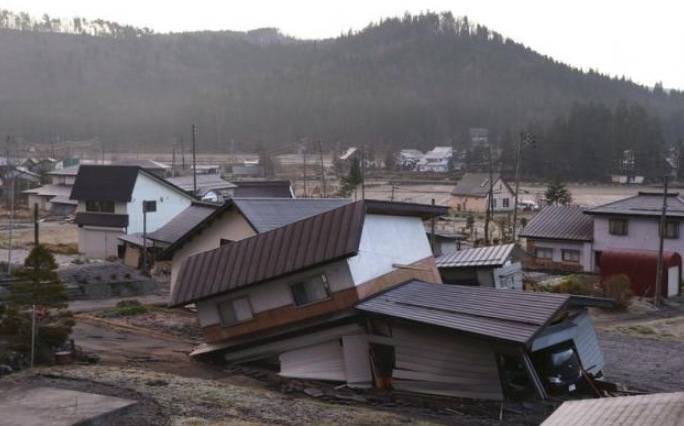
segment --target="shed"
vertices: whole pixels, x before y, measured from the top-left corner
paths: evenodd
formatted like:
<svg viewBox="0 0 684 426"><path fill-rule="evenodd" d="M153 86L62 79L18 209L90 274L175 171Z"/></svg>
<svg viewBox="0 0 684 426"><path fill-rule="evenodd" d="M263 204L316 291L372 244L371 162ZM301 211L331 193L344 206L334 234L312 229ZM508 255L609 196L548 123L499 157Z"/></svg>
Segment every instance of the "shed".
<svg viewBox="0 0 684 426"><path fill-rule="evenodd" d="M482 247L457 251L443 254L435 259L444 283L450 284L484 286L489 287L522 289L522 275L520 259L526 256L524 250L514 244L505 244L505 245Z"/></svg>
<svg viewBox="0 0 684 426"><path fill-rule="evenodd" d="M658 261L658 252L651 250L622 250L605 250L601 256L601 279L604 280L614 275L625 274L630 278L632 292L638 296L655 296ZM680 295L680 289L682 266L681 256L677 252L664 251L663 256L663 271L661 283L661 297L674 297Z"/></svg>

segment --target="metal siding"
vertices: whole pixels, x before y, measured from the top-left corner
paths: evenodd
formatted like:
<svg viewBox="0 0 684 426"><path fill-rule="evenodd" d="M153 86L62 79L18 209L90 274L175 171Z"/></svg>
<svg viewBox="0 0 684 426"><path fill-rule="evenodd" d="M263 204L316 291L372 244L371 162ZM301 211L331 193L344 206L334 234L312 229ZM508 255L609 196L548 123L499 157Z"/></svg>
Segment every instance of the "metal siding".
<svg viewBox="0 0 684 426"><path fill-rule="evenodd" d="M586 311L571 321L577 325L577 333L574 339L575 345L581 362L584 368L589 372L595 374L601 371L604 366L604 359L598 341L593 322L589 313Z"/></svg>

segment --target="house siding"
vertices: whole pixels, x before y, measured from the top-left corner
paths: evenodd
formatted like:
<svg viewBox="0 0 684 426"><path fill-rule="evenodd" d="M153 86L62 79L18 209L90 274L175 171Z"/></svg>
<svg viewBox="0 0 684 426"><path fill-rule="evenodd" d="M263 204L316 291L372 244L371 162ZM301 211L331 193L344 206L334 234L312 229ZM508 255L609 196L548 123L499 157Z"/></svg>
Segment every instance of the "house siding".
<svg viewBox="0 0 684 426"><path fill-rule="evenodd" d="M452 195L451 207L456 211L469 212L486 212L488 196L480 196ZM493 199L496 200L495 212L512 212L514 205L514 195L503 182L501 179L497 180L493 186ZM504 203L504 199L508 199L508 207L503 207Z"/></svg>
<svg viewBox="0 0 684 426"><path fill-rule="evenodd" d="M126 207L126 212L129 216L129 222L128 233L135 233L143 231L143 219L142 204L144 200L153 200L157 202L157 212L152 212L147 214L147 232L153 232L164 225L188 207L189 207L192 201L190 197L167 186L163 185L142 173L139 173L134 187L131 200Z"/></svg>
<svg viewBox="0 0 684 426"><path fill-rule="evenodd" d="M580 242L561 240L555 240L537 239L527 238L527 251L531 257L523 263L527 269L535 269L574 272L592 272L594 269L594 262L591 242ZM563 261L562 256L562 250L576 250L580 252L580 258L579 262L571 262ZM536 248L548 248L553 250L553 255L552 259L537 259L535 254Z"/></svg>
<svg viewBox="0 0 684 426"><path fill-rule="evenodd" d="M624 236L611 235L609 231L609 217L594 216L594 251L602 251L610 249L653 250L658 250L659 246L659 217L642 218L632 217L627 218L628 222L628 234ZM684 256L684 221L680 221L679 239L664 239L664 249L667 251L672 251Z"/></svg>

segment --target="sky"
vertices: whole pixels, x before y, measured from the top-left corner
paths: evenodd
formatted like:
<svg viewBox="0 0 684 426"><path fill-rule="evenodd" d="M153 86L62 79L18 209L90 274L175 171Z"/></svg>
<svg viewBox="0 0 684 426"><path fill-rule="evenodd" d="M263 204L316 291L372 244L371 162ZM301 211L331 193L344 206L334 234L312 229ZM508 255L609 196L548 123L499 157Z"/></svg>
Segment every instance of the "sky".
<svg viewBox="0 0 684 426"><path fill-rule="evenodd" d="M323 0L195 0L191 2L147 0L3 0L0 7L17 12L24 11L37 16L47 13L52 17L68 18L78 16L93 19L100 18L141 27L148 27L157 32L176 32L202 30L245 30L267 27L276 27L286 34L302 38L322 38L333 37L349 30L361 29L371 22L410 13L451 11L455 16L467 16L472 21L482 24L539 52L563 62L586 70L592 68L609 75L627 77L638 83L651 86L661 81L665 88L684 89L684 3L676 0L651 0L647 2L631 0L411 0L339 0L334 2Z"/></svg>

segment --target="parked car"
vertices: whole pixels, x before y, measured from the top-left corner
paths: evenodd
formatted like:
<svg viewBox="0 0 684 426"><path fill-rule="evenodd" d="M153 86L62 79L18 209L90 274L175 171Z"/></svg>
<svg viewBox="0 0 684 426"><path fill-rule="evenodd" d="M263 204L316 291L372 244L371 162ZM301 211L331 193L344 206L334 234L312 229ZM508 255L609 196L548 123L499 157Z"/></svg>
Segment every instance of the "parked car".
<svg viewBox="0 0 684 426"><path fill-rule="evenodd" d="M553 395L559 395L575 393L579 390L582 378L582 376L579 359L575 350L571 345L566 344L564 345L551 347L540 351L535 354L535 359L539 374L548 392Z"/></svg>

